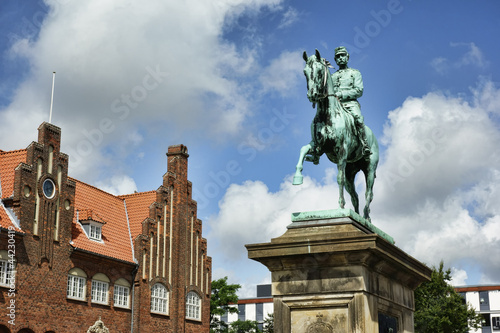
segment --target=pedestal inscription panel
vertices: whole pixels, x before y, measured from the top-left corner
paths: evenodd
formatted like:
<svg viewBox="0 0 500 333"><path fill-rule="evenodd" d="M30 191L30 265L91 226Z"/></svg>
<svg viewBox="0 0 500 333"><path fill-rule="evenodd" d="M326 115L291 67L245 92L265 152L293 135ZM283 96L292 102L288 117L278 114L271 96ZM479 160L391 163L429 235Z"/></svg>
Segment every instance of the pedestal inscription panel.
<svg viewBox="0 0 500 333"><path fill-rule="evenodd" d="M341 309L336 308L334 309L327 309L315 310L296 310L291 312L292 329L291 333L339 333L348 331L348 327L347 320L348 312L347 308Z"/></svg>

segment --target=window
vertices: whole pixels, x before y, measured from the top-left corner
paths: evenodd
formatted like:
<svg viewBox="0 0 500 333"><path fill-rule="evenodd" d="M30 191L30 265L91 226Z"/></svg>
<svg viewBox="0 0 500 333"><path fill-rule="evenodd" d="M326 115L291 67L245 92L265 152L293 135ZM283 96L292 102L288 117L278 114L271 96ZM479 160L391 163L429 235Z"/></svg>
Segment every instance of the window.
<svg viewBox="0 0 500 333"><path fill-rule="evenodd" d="M100 241L101 239L101 226L93 224L90 224L89 227L89 237L90 239Z"/></svg>
<svg viewBox="0 0 500 333"><path fill-rule="evenodd" d="M95 303L108 304L108 300L109 280L106 275L101 273L97 273L92 279L91 296L91 301Z"/></svg>
<svg viewBox="0 0 500 333"><path fill-rule="evenodd" d="M151 294L151 312L163 314L168 314L168 291L166 287L159 283L158 283L153 286Z"/></svg>
<svg viewBox="0 0 500 333"><path fill-rule="evenodd" d="M245 304L238 304L238 320L243 321L247 320L246 319L246 314L245 312L246 308Z"/></svg>
<svg viewBox="0 0 500 333"><path fill-rule="evenodd" d="M67 298L79 300L85 300L85 294L86 277L87 277L84 271L78 268L74 268L68 273L67 292Z"/></svg>
<svg viewBox="0 0 500 333"><path fill-rule="evenodd" d="M51 179L47 178L43 183L42 188L44 194L48 199L52 199L54 197L55 193L55 185L53 181Z"/></svg>
<svg viewBox="0 0 500 333"><path fill-rule="evenodd" d="M264 309L263 311L264 304L262 303L257 303L256 306L256 321L259 323L263 323L264 319Z"/></svg>
<svg viewBox="0 0 500 333"><path fill-rule="evenodd" d="M114 306L119 307L129 308L130 290L130 284L125 279L121 278L115 282L114 289Z"/></svg>
<svg viewBox="0 0 500 333"><path fill-rule="evenodd" d="M494 330L500 330L500 317L492 317L492 325Z"/></svg>
<svg viewBox="0 0 500 333"><path fill-rule="evenodd" d="M5 259L3 258L8 258L7 255L7 251L2 251L1 250L0 259L0 286L10 287L10 285L15 283L15 259L13 258L9 259ZM2 252L5 252L5 256L4 253Z"/></svg>
<svg viewBox="0 0 500 333"><path fill-rule="evenodd" d="M480 306L480 311L488 311L490 310L489 299L489 292L487 291L481 291L479 292Z"/></svg>
<svg viewBox="0 0 500 333"><path fill-rule="evenodd" d="M187 296L186 307L186 318L191 319L197 320L201 320L201 314L200 307L201 309L200 301L200 297L194 292L189 292Z"/></svg>

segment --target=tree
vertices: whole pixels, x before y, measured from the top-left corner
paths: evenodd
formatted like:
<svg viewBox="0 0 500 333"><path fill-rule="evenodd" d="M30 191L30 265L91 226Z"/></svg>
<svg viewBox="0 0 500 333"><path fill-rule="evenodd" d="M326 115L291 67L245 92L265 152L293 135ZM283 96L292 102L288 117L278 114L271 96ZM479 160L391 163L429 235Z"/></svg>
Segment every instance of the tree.
<svg viewBox="0 0 500 333"><path fill-rule="evenodd" d="M237 320L231 323L231 327L229 331L229 333L261 333L261 332L258 327L258 323L255 321L247 320L243 321L239 320Z"/></svg>
<svg viewBox="0 0 500 333"><path fill-rule="evenodd" d="M441 261L439 269L433 268L431 277L431 281L422 283L415 291L415 333L468 333L470 328L480 328L482 317L476 313L474 309L466 303L462 296L460 296L448 282L451 281L451 269L444 270L444 265Z"/></svg>
<svg viewBox="0 0 500 333"><path fill-rule="evenodd" d="M268 315L264 320L264 322L263 333L274 333L274 314L268 314Z"/></svg>
<svg viewBox="0 0 500 333"><path fill-rule="evenodd" d="M242 287L238 284L227 284L227 276L225 277L211 282L211 285L210 318L211 332L227 332L227 324L223 323L217 316L221 316L227 313L237 313L238 309L235 307L230 307L229 304L237 304L238 301L237 290Z"/></svg>

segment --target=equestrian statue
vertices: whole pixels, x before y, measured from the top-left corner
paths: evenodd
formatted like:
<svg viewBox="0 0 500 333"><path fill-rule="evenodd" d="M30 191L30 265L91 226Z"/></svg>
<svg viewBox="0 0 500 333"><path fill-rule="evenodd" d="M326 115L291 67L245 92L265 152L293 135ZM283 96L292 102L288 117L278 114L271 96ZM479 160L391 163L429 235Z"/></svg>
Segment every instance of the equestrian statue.
<svg viewBox="0 0 500 333"><path fill-rule="evenodd" d="M339 188L339 202L340 208L345 208L344 186L349 194L356 213L359 213L359 199L356 192L354 180L357 173L363 171L366 183L365 202L363 217L370 221L370 204L373 199L373 188L379 157L379 149L377 141L371 129L365 125L363 119L357 99L363 95L363 82L360 72L347 66L349 58L346 48L341 46L335 49L335 60L340 69L330 75L330 64L326 59L322 58L318 50L309 58L304 50L303 57L306 63L304 70L307 82L307 96L313 107L317 107L317 111L311 126L312 141L301 148L299 159L293 181L294 186L302 184L303 178L302 173L304 160L318 164L321 155L326 154L329 160L336 164L338 168L337 181Z"/></svg>

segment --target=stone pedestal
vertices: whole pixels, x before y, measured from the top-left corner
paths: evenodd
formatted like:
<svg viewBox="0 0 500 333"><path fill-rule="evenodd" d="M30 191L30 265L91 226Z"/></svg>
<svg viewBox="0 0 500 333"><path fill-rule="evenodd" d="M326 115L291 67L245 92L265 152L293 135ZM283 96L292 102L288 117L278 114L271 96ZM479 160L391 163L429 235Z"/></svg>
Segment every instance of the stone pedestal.
<svg viewBox="0 0 500 333"><path fill-rule="evenodd" d="M272 290L274 302L275 333L379 332L414 332L413 318L414 308L413 290L421 283L430 279L430 269L395 246L391 237L385 234L351 210L333 210L293 214L291 223L284 234L268 243L246 245L249 258L263 263L272 272Z"/></svg>

